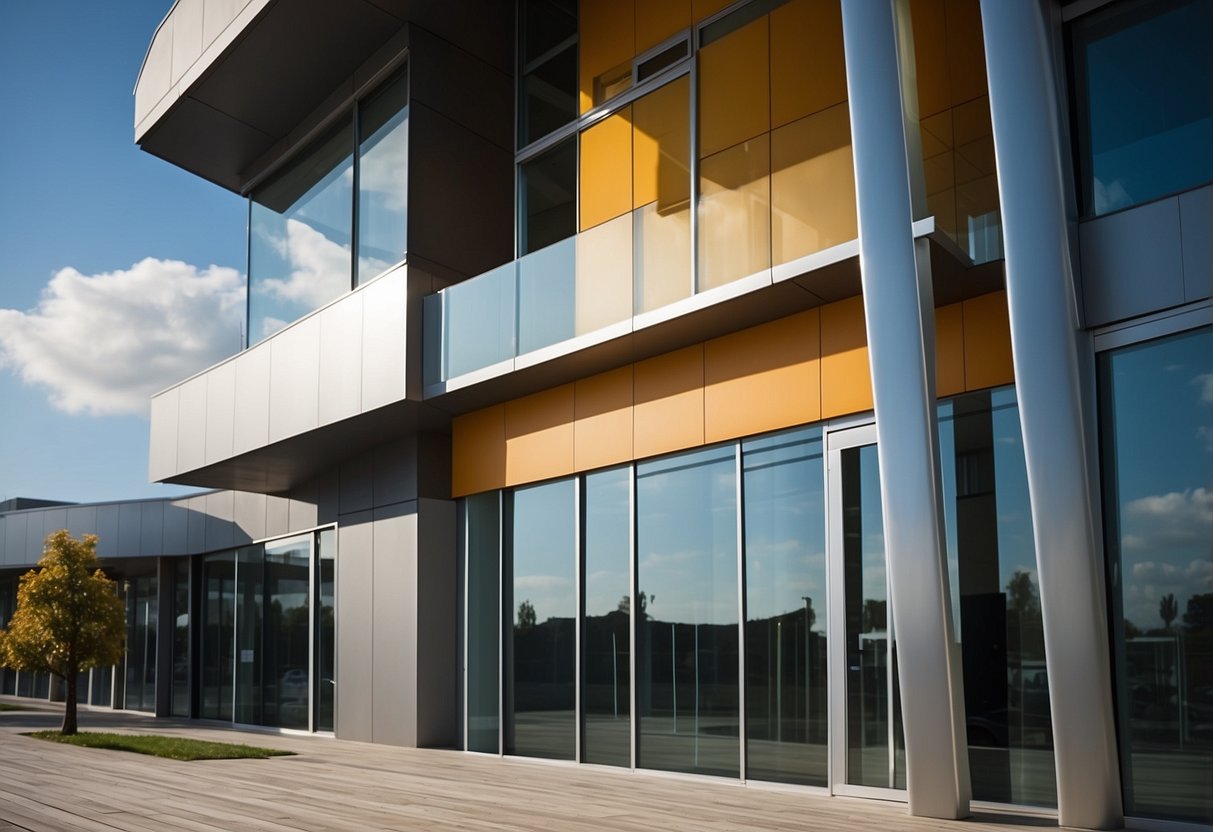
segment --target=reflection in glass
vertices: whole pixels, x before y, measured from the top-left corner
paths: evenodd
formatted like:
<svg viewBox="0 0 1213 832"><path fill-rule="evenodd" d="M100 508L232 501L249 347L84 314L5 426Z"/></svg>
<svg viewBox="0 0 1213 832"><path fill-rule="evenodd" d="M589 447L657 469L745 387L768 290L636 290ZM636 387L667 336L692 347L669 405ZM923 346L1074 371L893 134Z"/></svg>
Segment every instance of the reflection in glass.
<svg viewBox="0 0 1213 832"><path fill-rule="evenodd" d="M576 0L524 0L519 4L521 60L518 124L520 148L541 138L576 117L578 100L577 32L578 10Z"/></svg>
<svg viewBox="0 0 1213 832"><path fill-rule="evenodd" d="M252 194L250 211L248 344L256 343L349 290L351 283L352 196L353 168L351 123L347 118Z"/></svg>
<svg viewBox="0 0 1213 832"><path fill-rule="evenodd" d="M812 427L743 442L745 558L747 620L745 629L746 671L747 778L826 786L827 782L827 698L825 506L821 429Z"/></svg>
<svg viewBox="0 0 1213 832"><path fill-rule="evenodd" d="M619 468L586 475L584 482L584 626L582 707L584 715L582 757L584 762L622 766L630 766L630 721L631 669L630 636L631 606L630 571L631 550L630 537L630 468Z"/></svg>
<svg viewBox="0 0 1213 832"><path fill-rule="evenodd" d="M889 605L877 450L875 444L841 450L841 482L845 616L847 784L899 789L904 783L904 743L898 723L899 699L892 657L892 622Z"/></svg>
<svg viewBox="0 0 1213 832"><path fill-rule="evenodd" d="M467 750L495 753L499 751L500 556L500 492L490 492L466 498L465 504L466 516L467 595L466 608L467 622L466 667Z"/></svg>
<svg viewBox="0 0 1213 832"><path fill-rule="evenodd" d="M312 538L311 534L266 545L264 550L265 622L263 654L263 724L306 730L309 724L309 681L311 609L309 599Z"/></svg>
<svg viewBox="0 0 1213 832"><path fill-rule="evenodd" d="M262 637L264 602L264 556L261 545L241 548L236 554L236 667L235 674L236 680L234 722L253 725L262 723L262 680L265 669L262 646Z"/></svg>
<svg viewBox="0 0 1213 832"><path fill-rule="evenodd" d="M522 354L574 337L574 282L576 273L575 262L577 248L575 238L571 237L525 256L518 261L518 352Z"/></svg>
<svg viewBox="0 0 1213 832"><path fill-rule="evenodd" d="M539 156L519 165L519 187L520 207L519 250L521 254L536 251L573 235L577 229L577 166L576 143L570 138Z"/></svg>
<svg viewBox="0 0 1213 832"><path fill-rule="evenodd" d="M172 612L174 625L172 647L172 715L190 717L190 614L189 609L190 587L190 559L180 558L172 561L173 597L173 608Z"/></svg>
<svg viewBox="0 0 1213 832"><path fill-rule="evenodd" d="M441 379L446 380L514 357L515 299L516 265L511 262L475 278L449 287L440 294L442 318L441 332L443 336Z"/></svg>
<svg viewBox="0 0 1213 832"><path fill-rule="evenodd" d="M155 692L158 616L158 581L156 575L132 577L123 583L126 587L127 621L127 640L125 686L125 708L129 710L155 711Z"/></svg>
<svg viewBox="0 0 1213 832"><path fill-rule="evenodd" d="M1107 552L1125 815L1213 824L1213 551L1213 328L1205 328L1102 354L1099 368Z"/></svg>
<svg viewBox="0 0 1213 832"><path fill-rule="evenodd" d="M356 283L361 284L402 260L405 254L407 241L408 167L408 81L407 72L400 72L359 106L358 217L358 251Z"/></svg>
<svg viewBox="0 0 1213 832"><path fill-rule="evenodd" d="M771 261L770 238L770 134L764 134L702 159L700 165L698 290L703 291L769 268Z"/></svg>
<svg viewBox="0 0 1213 832"><path fill-rule="evenodd" d="M575 331L578 336L630 318L632 311L632 218L628 213L578 233L576 239Z"/></svg>
<svg viewBox="0 0 1213 832"><path fill-rule="evenodd" d="M233 551L205 557L202 568L203 586L200 717L209 719L232 720L234 655L235 597L235 556Z"/></svg>
<svg viewBox="0 0 1213 832"><path fill-rule="evenodd" d="M1024 805L1056 806L1055 768L1035 552L1022 439L1014 388L964 395L939 405L939 422L945 521L954 619L963 657L965 706L972 786L974 799Z"/></svg>
<svg viewBox="0 0 1213 832"><path fill-rule="evenodd" d="M735 776L739 774L738 653L738 579L736 469L734 446L697 451L637 465L638 622L637 692L639 723L638 765L646 768Z"/></svg>
<svg viewBox="0 0 1213 832"><path fill-rule="evenodd" d="M314 690L315 714L315 731L334 731L335 657L335 580L336 532L333 528L319 531L317 542L318 547L316 589L318 598L315 642L316 646Z"/></svg>
<svg viewBox="0 0 1213 832"><path fill-rule="evenodd" d="M576 739L576 573L575 486L571 479L515 490L512 496L511 583L506 594L507 608L513 612L505 646L507 659L505 753L559 759L574 759Z"/></svg>
<svg viewBox="0 0 1213 832"><path fill-rule="evenodd" d="M1080 180L1084 213L1096 216L1213 180L1213 48L1213 5L1207 0L1132 0L1108 5L1073 23L1071 47L1077 113Z"/></svg>
<svg viewBox="0 0 1213 832"><path fill-rule="evenodd" d="M17 579L0 581L0 628L6 628L16 608ZM17 672L8 667L0 667L0 695L15 695L17 683Z"/></svg>

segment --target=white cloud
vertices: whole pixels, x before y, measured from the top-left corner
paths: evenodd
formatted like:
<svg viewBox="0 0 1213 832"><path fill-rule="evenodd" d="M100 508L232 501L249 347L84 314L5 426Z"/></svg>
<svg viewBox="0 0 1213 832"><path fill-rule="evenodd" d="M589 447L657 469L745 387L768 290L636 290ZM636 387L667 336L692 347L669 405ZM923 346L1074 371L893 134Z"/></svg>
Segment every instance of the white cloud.
<svg viewBox="0 0 1213 832"><path fill-rule="evenodd" d="M1203 403L1213 404L1213 373L1198 375L1192 379L1192 383L1200 388L1201 392L1201 399Z"/></svg>
<svg viewBox="0 0 1213 832"><path fill-rule="evenodd" d="M35 308L26 312L0 308L0 365L11 369L26 383L47 389L52 406L69 413L110 414L146 414L150 395L238 351L244 310L244 278L234 269L215 266L199 269L185 262L147 258L124 270L86 276L70 266L54 274Z"/></svg>
<svg viewBox="0 0 1213 832"><path fill-rule="evenodd" d="M265 235L265 239L290 266L292 272L285 278L262 279L254 281L254 291L272 296L280 300L297 303L310 310L322 306L349 289L350 279L350 248L330 240L321 233L305 223L295 219L288 219L285 236Z"/></svg>
<svg viewBox="0 0 1213 832"><path fill-rule="evenodd" d="M1138 536L1151 545L1175 546L1199 543L1213 539L1213 492L1202 487L1188 490L1144 497L1129 502L1126 507L1126 533Z"/></svg>

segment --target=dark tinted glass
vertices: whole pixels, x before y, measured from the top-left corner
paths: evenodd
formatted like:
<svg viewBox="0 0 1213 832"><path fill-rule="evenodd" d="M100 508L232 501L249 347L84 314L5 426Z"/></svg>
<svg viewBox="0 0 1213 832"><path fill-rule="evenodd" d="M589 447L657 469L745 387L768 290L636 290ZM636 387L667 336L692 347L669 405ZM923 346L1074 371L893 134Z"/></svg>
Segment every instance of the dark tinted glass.
<svg viewBox="0 0 1213 832"><path fill-rule="evenodd" d="M571 236L576 232L576 144L572 139L538 157L522 164L519 169L521 178L520 188L522 224L520 231L520 255L532 252Z"/></svg>

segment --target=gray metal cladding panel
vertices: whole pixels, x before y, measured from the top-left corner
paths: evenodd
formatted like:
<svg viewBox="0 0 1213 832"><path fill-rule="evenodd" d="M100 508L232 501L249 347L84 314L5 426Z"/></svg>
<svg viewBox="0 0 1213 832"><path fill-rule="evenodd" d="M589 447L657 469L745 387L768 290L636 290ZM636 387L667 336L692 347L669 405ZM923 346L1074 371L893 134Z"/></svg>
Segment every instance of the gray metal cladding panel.
<svg viewBox="0 0 1213 832"><path fill-rule="evenodd" d="M234 533L238 546L246 543L266 537L267 495L245 492L234 492L234 516L235 528Z"/></svg>
<svg viewBox="0 0 1213 832"><path fill-rule="evenodd" d="M424 29L414 26L410 32L410 99L422 102L483 137L504 148L512 148L513 109L509 75L455 47L448 41L436 37Z"/></svg>
<svg viewBox="0 0 1213 832"><path fill-rule="evenodd" d="M312 501L292 498L289 502L288 511L288 521L290 529L294 531L311 528L318 525L317 516L317 505Z"/></svg>
<svg viewBox="0 0 1213 832"><path fill-rule="evenodd" d="M361 407L364 412L405 398L406 384L406 325L407 303L407 268L400 268L362 289L363 301Z"/></svg>
<svg viewBox="0 0 1213 832"><path fill-rule="evenodd" d="M0 513L0 567L8 563L7 557L7 542L6 538L7 516Z"/></svg>
<svg viewBox="0 0 1213 832"><path fill-rule="evenodd" d="M154 502L146 502L141 504L141 522L139 554L145 556L159 555L163 553L164 502L159 501Z"/></svg>
<svg viewBox="0 0 1213 832"><path fill-rule="evenodd" d="M48 509L42 512L42 518L43 537L55 531L67 528L67 512L66 508L57 508L53 509Z"/></svg>
<svg viewBox="0 0 1213 832"><path fill-rule="evenodd" d="M456 528L456 505L453 501L423 499L418 501L417 562L417 633L426 635L417 641L417 745L422 746L443 746L455 744L457 739L458 658L458 590Z"/></svg>
<svg viewBox="0 0 1213 832"><path fill-rule="evenodd" d="M287 534L290 530L289 521L289 498L269 495L266 500L266 512L264 536L273 537Z"/></svg>
<svg viewBox="0 0 1213 832"><path fill-rule="evenodd" d="M203 30L202 34L204 49L212 43L235 18L240 11L247 5L247 0L205 0L205 7L203 17Z"/></svg>
<svg viewBox="0 0 1213 832"><path fill-rule="evenodd" d="M119 546L120 508L118 504L97 506L96 532L98 536L97 553L99 557L116 557L120 555Z"/></svg>
<svg viewBox="0 0 1213 832"><path fill-rule="evenodd" d="M271 349L271 343L265 342L247 350L235 359L236 371L235 418L233 448L234 453L239 454L268 444Z"/></svg>
<svg viewBox="0 0 1213 832"><path fill-rule="evenodd" d="M320 317L313 315L278 333L270 339L271 354L269 424L269 441L273 442L314 429L318 426L318 389L320 346Z"/></svg>
<svg viewBox="0 0 1213 832"><path fill-rule="evenodd" d="M1185 301L1192 302L1213 296L1213 186L1209 186L1179 196L1185 294Z"/></svg>
<svg viewBox="0 0 1213 832"><path fill-rule="evenodd" d="M373 532L371 511L344 516L338 531L336 627L337 650L336 733L341 738L368 742L372 740L372 653L374 628L373 615Z"/></svg>
<svg viewBox="0 0 1213 832"><path fill-rule="evenodd" d="M205 495L205 543L206 551L229 548L236 545L234 518L234 491L221 491Z"/></svg>
<svg viewBox="0 0 1213 832"><path fill-rule="evenodd" d="M153 481L161 480L178 472L177 463L177 438L179 411L179 388L172 388L152 398L150 408L149 469L149 479Z"/></svg>
<svg viewBox="0 0 1213 832"><path fill-rule="evenodd" d="M319 407L318 418L319 424L326 424L356 415L360 412L362 396L363 326L363 303L364 291L353 293L320 312Z"/></svg>
<svg viewBox="0 0 1213 832"><path fill-rule="evenodd" d="M188 525L188 501L178 500L166 503L164 513L163 553L167 555L181 555L187 553L188 537L187 533Z"/></svg>
<svg viewBox="0 0 1213 832"><path fill-rule="evenodd" d="M23 512L5 515L3 524L4 538L4 562L7 566L27 563L26 542L28 515Z"/></svg>
<svg viewBox="0 0 1213 832"><path fill-rule="evenodd" d="M97 534L97 506L83 506L71 507L66 510L66 518L64 525L72 535L78 538L85 534Z"/></svg>
<svg viewBox="0 0 1213 832"><path fill-rule="evenodd" d="M376 507L417 499L417 441L414 435L390 443L379 448L373 453L373 499Z"/></svg>
<svg viewBox="0 0 1213 832"><path fill-rule="evenodd" d="M416 745L417 725L416 696L417 643L419 636L416 613L417 595L417 521L415 504L404 504L374 510L373 538L374 560L374 640L372 658L373 742L410 746Z"/></svg>
<svg viewBox="0 0 1213 832"><path fill-rule="evenodd" d="M1079 229L1083 295L1087 326L1093 327L1182 304L1184 300L1184 280L1180 241L1179 199L1170 198L1082 223Z"/></svg>
<svg viewBox="0 0 1213 832"><path fill-rule="evenodd" d="M188 499L187 534L187 551L192 554L206 552L206 524L207 520L206 505L206 495L200 495Z"/></svg>
<svg viewBox="0 0 1213 832"><path fill-rule="evenodd" d="M358 456L343 463L339 470L339 513L344 514L371 508L373 504L373 451Z"/></svg>
<svg viewBox="0 0 1213 832"><path fill-rule="evenodd" d="M118 505L119 515L117 556L126 557L138 555L140 550L142 527L142 514L141 505L137 503L123 503Z"/></svg>
<svg viewBox="0 0 1213 832"><path fill-rule="evenodd" d="M210 369L206 374L207 385L205 458L207 465L231 457L233 453L236 383L236 369L235 362L229 361Z"/></svg>
<svg viewBox="0 0 1213 832"><path fill-rule="evenodd" d="M179 78L200 57L203 47L203 18L204 4L203 0L177 0L172 9L173 24L172 31L172 58L173 74Z"/></svg>
<svg viewBox="0 0 1213 832"><path fill-rule="evenodd" d="M177 445L177 465L179 471L187 471L202 467L205 461L207 378L203 375L190 379L179 387L179 403Z"/></svg>
<svg viewBox="0 0 1213 832"><path fill-rule="evenodd" d="M43 525L44 517L42 512L35 511L30 513L27 518L25 547L26 559L32 562L37 562L41 556L42 547L46 532Z"/></svg>

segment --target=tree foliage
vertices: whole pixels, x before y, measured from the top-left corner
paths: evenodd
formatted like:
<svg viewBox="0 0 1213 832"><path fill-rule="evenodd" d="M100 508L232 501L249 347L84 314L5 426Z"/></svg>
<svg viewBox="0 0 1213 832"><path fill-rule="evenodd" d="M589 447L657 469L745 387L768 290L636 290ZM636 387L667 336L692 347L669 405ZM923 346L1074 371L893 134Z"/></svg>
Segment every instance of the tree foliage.
<svg viewBox="0 0 1213 832"><path fill-rule="evenodd" d="M86 535L79 541L63 529L47 536L37 570L31 570L21 577L16 610L7 628L0 631L0 664L24 672L48 672L64 680L67 689L63 734L76 733L76 685L79 673L90 668L114 665L122 658L126 627L124 607L117 594L115 584L98 567L95 535Z"/></svg>

